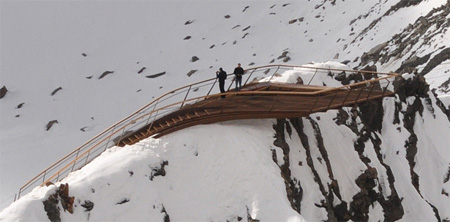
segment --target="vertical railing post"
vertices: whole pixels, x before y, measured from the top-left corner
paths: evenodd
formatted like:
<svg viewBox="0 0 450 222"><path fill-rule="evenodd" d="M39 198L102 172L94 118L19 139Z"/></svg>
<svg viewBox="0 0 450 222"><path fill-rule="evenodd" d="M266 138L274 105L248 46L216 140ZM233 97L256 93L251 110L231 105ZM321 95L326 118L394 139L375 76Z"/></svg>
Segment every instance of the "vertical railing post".
<svg viewBox="0 0 450 222"><path fill-rule="evenodd" d="M151 111L148 119L147 120L146 125L147 125L152 115L150 114L153 113L157 106L159 102L159 99L155 104L152 111Z"/></svg>
<svg viewBox="0 0 450 222"><path fill-rule="evenodd" d="M249 75L243 85L244 86L247 84L250 78L257 69L255 68ZM245 72L244 73L245 75Z"/></svg>
<svg viewBox="0 0 450 222"><path fill-rule="evenodd" d="M58 170L58 175L57 175L55 183L56 182L60 181L59 180L60 172Z"/></svg>
<svg viewBox="0 0 450 222"><path fill-rule="evenodd" d="M45 179L47 171L45 171L43 176L41 177L43 178L42 183L45 182Z"/></svg>
<svg viewBox="0 0 450 222"><path fill-rule="evenodd" d="M77 159L80 151L80 149L78 149L75 159ZM75 165L75 160L74 163L72 167L71 172L73 172Z"/></svg>
<svg viewBox="0 0 450 222"><path fill-rule="evenodd" d="M313 80L315 76L318 71L317 67L315 70L315 72L310 80L307 85L310 85L311 81Z"/></svg>
<svg viewBox="0 0 450 222"><path fill-rule="evenodd" d="M227 90L228 92L230 90L235 80L235 77L234 77L231 82Z"/></svg>
<svg viewBox="0 0 450 222"><path fill-rule="evenodd" d="M157 111L156 112L154 116L153 121L152 120L151 124L148 129L147 132L149 132L153 126L155 120L158 114L159 110Z"/></svg>
<svg viewBox="0 0 450 222"><path fill-rule="evenodd" d="M180 107L180 109L183 107L189 93L191 89L192 85L190 85L185 97Z"/></svg>
<svg viewBox="0 0 450 222"><path fill-rule="evenodd" d="M125 132L125 127L123 127L122 132L119 138L119 140L118 140L116 145L119 145L120 141L123 139Z"/></svg>
<svg viewBox="0 0 450 222"><path fill-rule="evenodd" d="M278 65L276 70L272 75L268 82L270 82L273 77L277 72L279 70L280 66Z"/></svg>
<svg viewBox="0 0 450 222"><path fill-rule="evenodd" d="M86 165L88 161L90 153L90 150L89 150L87 155L86 160L84 165Z"/></svg>
<svg viewBox="0 0 450 222"><path fill-rule="evenodd" d="M108 137L108 141L106 143L104 151L105 150L107 149L112 136L114 135L115 127L116 129L117 125L115 125L112 130L110 135Z"/></svg>
<svg viewBox="0 0 450 222"><path fill-rule="evenodd" d="M217 78L216 78L213 84L212 85L212 86L208 92L206 96L206 97L209 96L217 81Z"/></svg>

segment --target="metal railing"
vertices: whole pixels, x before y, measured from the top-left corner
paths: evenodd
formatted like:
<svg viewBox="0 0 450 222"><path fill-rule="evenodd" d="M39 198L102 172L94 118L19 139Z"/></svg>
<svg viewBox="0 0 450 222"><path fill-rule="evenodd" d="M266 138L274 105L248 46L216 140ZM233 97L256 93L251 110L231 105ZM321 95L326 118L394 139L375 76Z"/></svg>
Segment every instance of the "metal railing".
<svg viewBox="0 0 450 222"><path fill-rule="evenodd" d="M97 157L108 148L112 147L125 136L151 123L161 117L181 108L189 103L194 103L200 100L211 97L217 81L216 77L206 80L178 88L162 95L133 113L114 124L83 144L37 175L20 188L14 199L14 201L30 191L30 188L51 183L55 183L63 179L70 173L81 168ZM332 72L344 72L347 74L363 75L368 74L378 77L368 81L333 88L336 89L350 89L359 85L363 85L372 84L372 89L377 85L387 91L391 81L390 79L399 75L392 73L381 73L359 70L351 70L304 66L282 65L266 65L252 68L245 70L246 79L243 83L243 86L253 82L266 82L276 80L279 70L295 70L302 74L303 77L309 77L308 84L314 83L314 80L318 73L325 74ZM234 78L232 78L228 89L230 90L234 84ZM227 92L226 94L232 93L236 95L236 92ZM223 94L217 93L213 96L218 96ZM239 92L238 93L245 94L250 92ZM381 74L386 77L378 78ZM234 74L228 74L229 77Z"/></svg>

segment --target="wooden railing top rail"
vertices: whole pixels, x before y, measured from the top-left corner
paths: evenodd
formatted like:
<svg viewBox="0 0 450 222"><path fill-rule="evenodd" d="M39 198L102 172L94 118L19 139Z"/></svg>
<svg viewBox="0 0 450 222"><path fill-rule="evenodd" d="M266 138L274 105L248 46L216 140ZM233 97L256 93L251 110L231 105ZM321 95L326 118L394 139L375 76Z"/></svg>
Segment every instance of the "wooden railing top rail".
<svg viewBox="0 0 450 222"><path fill-rule="evenodd" d="M210 94L216 82L216 77L205 80L177 88L162 95L131 114L117 122L89 140L50 166L33 178L20 188L15 200L20 198L21 194L27 190L38 181L42 181L41 185L48 183L55 179L57 181L62 177L67 176L69 169L72 165L72 171L78 169L88 163L102 152L100 148L104 147L104 150L114 145L114 141L110 142L112 137L121 134L119 137L124 135L127 129L129 130L144 122L138 122L147 118L146 124L152 117L154 121L161 112L173 107L182 106L188 102L192 102L222 95L223 94ZM366 84L370 84L382 80L386 80L400 75L393 73L383 73L371 71L342 69L307 66L300 66L279 64L277 65L268 65L251 68L245 70L248 77L245 83L251 78L254 72L275 68L278 69L270 76L269 81L274 76L279 69L298 68L310 70L319 70L367 74L386 75L386 76L352 84L334 88L321 90L313 92L268 92L260 91L259 94L299 95L314 95ZM199 88L212 85L206 95L187 98L192 88ZM182 93L186 92L184 99L180 99L173 103L169 103L157 108L157 106L178 93ZM224 93L237 95L254 94L252 91L240 91L236 92ZM45 177L56 169L56 173L47 178ZM95 156L88 156L93 152L101 152ZM85 163L78 162L86 158ZM232 86L234 80L231 80L230 87ZM310 79L310 83L315 75ZM65 164L62 168L58 167ZM267 78L269 76L262 76ZM234 74L228 74L229 76Z"/></svg>

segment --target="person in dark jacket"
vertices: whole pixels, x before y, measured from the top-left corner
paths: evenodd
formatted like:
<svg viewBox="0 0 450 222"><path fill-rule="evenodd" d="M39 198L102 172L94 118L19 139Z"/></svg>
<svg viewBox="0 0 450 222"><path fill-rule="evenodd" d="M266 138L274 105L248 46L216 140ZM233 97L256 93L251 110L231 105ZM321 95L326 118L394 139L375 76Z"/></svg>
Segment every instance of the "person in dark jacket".
<svg viewBox="0 0 450 222"><path fill-rule="evenodd" d="M240 91L240 89L242 86L242 76L244 73L244 69L242 68L240 63L237 64L239 65L235 68L233 74L234 72L236 84L235 90L237 91Z"/></svg>
<svg viewBox="0 0 450 222"><path fill-rule="evenodd" d="M227 77L227 73L221 68L220 67L219 71L216 72L216 76L219 80L219 85L220 91L221 93L225 93L225 81ZM225 95L222 95L221 98L225 98Z"/></svg>

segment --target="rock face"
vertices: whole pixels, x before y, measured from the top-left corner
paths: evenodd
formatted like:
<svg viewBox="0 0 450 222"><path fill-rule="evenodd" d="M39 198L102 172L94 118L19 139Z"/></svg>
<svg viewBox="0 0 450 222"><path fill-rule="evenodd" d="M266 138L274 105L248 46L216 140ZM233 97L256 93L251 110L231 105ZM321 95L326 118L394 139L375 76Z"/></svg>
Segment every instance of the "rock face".
<svg viewBox="0 0 450 222"><path fill-rule="evenodd" d="M69 194L69 186L66 182L66 184L61 184L54 194L50 195L47 200L43 201L44 207L44 209L47 213L47 215L50 221L55 222L61 222L60 211L59 205L63 207L64 211L67 211L72 214L73 213L73 209L74 197L70 197ZM60 202L62 204L60 205L59 204Z"/></svg>
<svg viewBox="0 0 450 222"><path fill-rule="evenodd" d="M398 73L408 73L413 72L417 69L419 65L425 66L419 74L425 75L438 65L450 58L450 49L445 47L436 48L433 52L426 54L419 53L433 47L432 43L432 39L439 35L446 32L450 26L450 22L447 18L450 13L450 1L444 5L432 10L426 15L421 17L404 29L401 33L394 35L392 39L387 42L381 44L364 54L361 58L360 68L372 62L383 64L390 62L393 60L404 59L402 66L395 71ZM384 14L386 15L401 8L419 4L422 0L414 1L401 1ZM377 20L366 29L368 30L379 21Z"/></svg>
<svg viewBox="0 0 450 222"><path fill-rule="evenodd" d="M363 103L350 109L340 109L335 119L336 124L347 126L356 136L353 149L366 169L354 179L354 183L360 190L349 200L343 198L341 189L349 189L341 187L343 182L335 177L335 170L329 154L334 147L326 146L322 134L320 119L311 117L288 119L278 119L275 126L274 145L283 151L283 164L279 163L280 158L275 150L272 150L274 162L280 167L281 175L285 181L287 198L291 203L293 209L299 212L300 205L312 203L302 203L302 197L309 194L302 187L301 183L302 179L292 174L296 166L292 162L296 160L293 154L306 152L306 165L309 169L320 191L321 202L314 205L327 211L327 221L371 221L369 214L375 204L382 208L384 221L394 221L402 219L406 214L402 200L397 191L395 174L385 159L385 155L382 150L383 141L382 136L383 123L386 118L393 119L393 125L403 123L403 128L411 135L406 139L404 148L406 153L405 158L409 164L410 182L419 195L424 188L420 188L420 178L415 169L419 147L418 143L419 139L415 130L417 115L422 116L425 109L433 113L435 112L431 103L428 85L422 76L417 74L407 79L399 78L395 80L394 84L396 92L395 111L394 116L385 117L385 111L381 100ZM357 81L364 79L361 75L347 75L340 73L334 78L342 82ZM299 137L303 147L291 147L288 142L295 137ZM441 217L438 210L432 203L428 203L439 221ZM314 131L314 136L308 136L304 125L309 125ZM367 157L367 152L373 152L377 155L375 159ZM390 190L390 194L383 193L385 189ZM373 163L378 163L380 167L373 167ZM379 182L385 180L383 188ZM448 191L443 191L441 195L446 195ZM326 168L327 175L322 174ZM299 166L304 165L300 161Z"/></svg>

